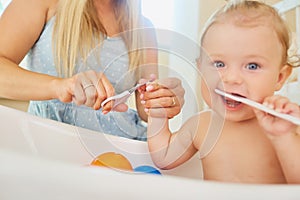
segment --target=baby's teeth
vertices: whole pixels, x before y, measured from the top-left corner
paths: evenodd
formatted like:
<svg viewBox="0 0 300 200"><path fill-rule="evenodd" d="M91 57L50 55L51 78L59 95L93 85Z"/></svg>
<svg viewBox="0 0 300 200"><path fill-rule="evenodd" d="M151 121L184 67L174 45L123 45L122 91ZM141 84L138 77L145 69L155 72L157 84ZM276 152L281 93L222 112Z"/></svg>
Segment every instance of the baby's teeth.
<svg viewBox="0 0 300 200"><path fill-rule="evenodd" d="M229 107L233 108L240 104L240 102L233 101L227 100L226 99L226 103Z"/></svg>

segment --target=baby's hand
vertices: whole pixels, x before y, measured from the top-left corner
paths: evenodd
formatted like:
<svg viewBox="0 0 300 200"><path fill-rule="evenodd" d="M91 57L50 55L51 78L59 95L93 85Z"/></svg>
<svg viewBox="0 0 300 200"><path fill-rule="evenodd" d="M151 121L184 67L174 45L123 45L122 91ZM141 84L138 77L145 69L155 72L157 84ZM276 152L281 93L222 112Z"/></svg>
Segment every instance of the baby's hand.
<svg viewBox="0 0 300 200"><path fill-rule="evenodd" d="M296 132L297 125L283 119L274 116L259 110L255 109L255 113L260 124L265 130L269 137L273 138L274 137ZM291 115L291 116L298 117L300 118L300 108L298 104L290 102L291 101L287 98L282 96L276 95L273 96L265 98L263 104L268 107L277 111L278 112Z"/></svg>

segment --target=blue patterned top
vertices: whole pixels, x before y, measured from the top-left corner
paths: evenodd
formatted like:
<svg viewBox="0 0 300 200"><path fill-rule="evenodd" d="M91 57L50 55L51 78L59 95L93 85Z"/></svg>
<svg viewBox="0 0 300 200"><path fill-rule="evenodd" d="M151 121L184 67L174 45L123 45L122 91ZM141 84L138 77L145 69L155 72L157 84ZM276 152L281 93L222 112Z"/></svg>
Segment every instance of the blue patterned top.
<svg viewBox="0 0 300 200"><path fill-rule="evenodd" d="M86 106L78 106L73 103L63 103L58 100L49 100L45 101L30 101L28 112L38 116L55 120L77 126L105 133L138 140L146 140L146 127L137 114L136 110L130 109L126 112L111 112L105 115L102 114L101 109L96 111ZM115 37L111 38L106 38L98 47L91 51L86 62L78 62L76 69L78 72L90 69L104 72L107 77L114 86L116 93L120 93L125 89L132 87L137 81L133 72L128 72L129 64L129 60L126 47L123 41L120 37ZM52 33L55 17L54 17L48 21L44 28L40 37L28 54L27 59L27 69L33 71L50 75L57 76L57 74L53 58L52 49ZM95 55L100 55L100 58Z"/></svg>

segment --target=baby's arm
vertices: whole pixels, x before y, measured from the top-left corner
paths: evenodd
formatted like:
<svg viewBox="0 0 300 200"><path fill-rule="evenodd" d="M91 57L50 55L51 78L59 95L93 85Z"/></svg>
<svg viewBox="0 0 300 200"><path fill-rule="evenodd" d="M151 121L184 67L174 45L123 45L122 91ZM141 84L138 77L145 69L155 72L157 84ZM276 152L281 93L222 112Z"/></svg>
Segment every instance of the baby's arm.
<svg viewBox="0 0 300 200"><path fill-rule="evenodd" d="M176 132L172 134L170 131L168 123L168 119L164 118L156 118L149 116L148 121L148 129L147 133L148 137L148 145L151 156L153 161L159 168L164 169L170 169L180 165L188 160L196 153L198 149L194 146L195 137L197 132L198 118L197 116L191 118Z"/></svg>
<svg viewBox="0 0 300 200"><path fill-rule="evenodd" d="M276 152L279 160L281 164L284 174L288 183L300 183L300 159L299 155L300 151L300 127L291 123L287 121L273 116L265 113L261 111L255 110L256 115L260 124L264 129L267 136L270 140L273 145ZM286 97L278 96L273 96L265 99L264 104L282 113L289 114L295 117L300 117L300 109L299 105L290 102Z"/></svg>

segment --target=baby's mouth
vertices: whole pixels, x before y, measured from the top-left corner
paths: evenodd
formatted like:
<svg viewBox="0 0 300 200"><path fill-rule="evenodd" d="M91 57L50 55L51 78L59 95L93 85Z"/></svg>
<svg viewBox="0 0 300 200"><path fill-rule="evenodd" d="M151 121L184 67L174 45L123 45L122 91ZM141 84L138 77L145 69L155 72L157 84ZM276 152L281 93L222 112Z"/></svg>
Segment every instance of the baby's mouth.
<svg viewBox="0 0 300 200"><path fill-rule="evenodd" d="M224 103L226 105L231 108L235 108L239 106L241 104L243 104L241 102L233 100L229 98L222 96L221 96ZM246 98L245 97L239 94L235 93L228 93L235 96Z"/></svg>

